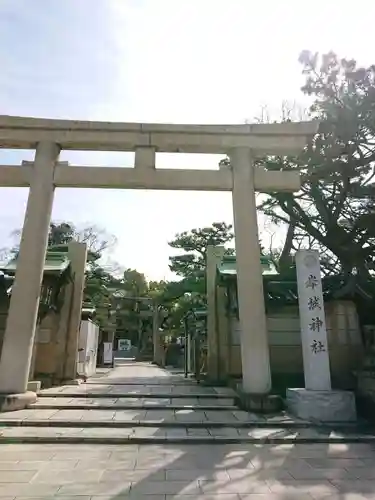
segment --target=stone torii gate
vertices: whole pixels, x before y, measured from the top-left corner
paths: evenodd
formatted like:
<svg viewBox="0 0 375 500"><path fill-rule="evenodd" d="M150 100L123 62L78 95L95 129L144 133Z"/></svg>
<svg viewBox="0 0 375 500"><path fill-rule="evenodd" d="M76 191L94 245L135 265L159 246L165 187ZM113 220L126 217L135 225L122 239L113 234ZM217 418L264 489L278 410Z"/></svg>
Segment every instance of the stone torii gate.
<svg viewBox="0 0 375 500"><path fill-rule="evenodd" d="M17 269L6 327L0 363L0 395L21 394L26 406L30 398L26 397L29 371L34 341L38 306L55 187L224 191L232 191L237 263L239 315L242 332L241 343L244 391L262 395L270 392L271 382L266 322L258 238L255 191L296 191L300 188L299 173L279 171L268 172L252 166L256 155L269 154L285 155L299 153L316 130L317 122L243 125L181 125L93 122L0 116L0 148L36 149L34 162L23 162L21 166L0 165L0 187L30 187L21 241ZM205 170L155 169L155 152L229 154L231 163L231 169ZM62 149L100 151L135 151L135 168L74 166L57 162Z"/></svg>

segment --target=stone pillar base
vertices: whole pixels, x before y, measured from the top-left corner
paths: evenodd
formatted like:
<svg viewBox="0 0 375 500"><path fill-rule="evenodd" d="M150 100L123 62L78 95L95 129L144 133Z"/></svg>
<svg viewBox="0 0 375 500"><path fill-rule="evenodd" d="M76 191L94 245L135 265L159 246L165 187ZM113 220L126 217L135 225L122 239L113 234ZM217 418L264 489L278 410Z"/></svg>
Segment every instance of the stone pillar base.
<svg viewBox="0 0 375 500"><path fill-rule="evenodd" d="M349 422L356 421L356 410L355 397L353 392L340 390L322 391L318 391L308 390L304 388L292 388L287 390L286 395L286 403L288 408L293 414L302 419L324 422Z"/></svg>
<svg viewBox="0 0 375 500"><path fill-rule="evenodd" d="M78 378L75 379L65 380L62 382L62 385L79 386L83 381L82 379Z"/></svg>
<svg viewBox="0 0 375 500"><path fill-rule="evenodd" d="M255 413L275 413L280 412L283 408L283 401L281 397L277 395L265 394L255 394L243 392L242 385L237 384L236 391L237 393L236 404L243 410Z"/></svg>
<svg viewBox="0 0 375 500"><path fill-rule="evenodd" d="M0 412L12 411L24 409L30 405L36 402L37 398L36 393L30 391L26 391L26 392L18 394L0 394Z"/></svg>
<svg viewBox="0 0 375 500"><path fill-rule="evenodd" d="M32 392L37 393L41 390L41 381L29 381L27 386L27 390Z"/></svg>

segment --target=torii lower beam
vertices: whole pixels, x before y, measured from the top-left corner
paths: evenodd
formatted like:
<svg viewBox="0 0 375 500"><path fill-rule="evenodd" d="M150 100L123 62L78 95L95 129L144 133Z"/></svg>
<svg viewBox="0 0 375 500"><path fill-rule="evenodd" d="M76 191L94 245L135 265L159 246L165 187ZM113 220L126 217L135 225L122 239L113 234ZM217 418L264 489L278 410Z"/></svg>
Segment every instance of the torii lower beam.
<svg viewBox="0 0 375 500"><path fill-rule="evenodd" d="M68 166L58 164L55 168L53 180L55 187L76 188L130 189L181 190L214 191L233 191L233 174L230 169L214 170L160 169L151 169L112 167ZM267 171L256 167L254 171L254 183L256 191L265 192L279 191L288 192L299 191L300 185L299 173L295 172ZM33 162L25 162L22 166L0 166L0 187L28 187L32 178L33 168Z"/></svg>

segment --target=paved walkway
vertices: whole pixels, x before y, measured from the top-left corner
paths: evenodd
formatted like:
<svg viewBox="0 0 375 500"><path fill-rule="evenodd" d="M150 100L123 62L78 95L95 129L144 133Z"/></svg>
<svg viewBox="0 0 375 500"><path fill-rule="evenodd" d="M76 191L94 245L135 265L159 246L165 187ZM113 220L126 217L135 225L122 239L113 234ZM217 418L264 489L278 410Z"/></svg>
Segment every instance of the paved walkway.
<svg viewBox="0 0 375 500"><path fill-rule="evenodd" d="M277 438L281 425L298 423L286 415L278 415L276 420L272 418L267 419L238 409L235 403L235 394L232 389L225 387L205 387L183 378L182 374L175 374L148 363L124 362L106 375L90 379L87 383L76 386L65 386L44 390L40 393L38 402L25 410L0 414L1 438L56 439L74 440L117 443L131 440L136 443L193 441L206 442L219 441L226 443L231 440L244 441L251 441L272 436L283 441L288 438L285 432L289 433L290 439L294 439L295 432L284 430L283 437Z"/></svg>
<svg viewBox="0 0 375 500"><path fill-rule="evenodd" d="M3 435L17 439L50 435L58 438L55 444L0 444L0 500L8 499L113 500L130 499L147 500L256 500L321 499L352 500L375 499L375 447L370 444L327 443L313 444L301 444L297 442L270 444L240 442L239 431L250 431L240 426L257 417L235 409L233 395L229 389L200 387L151 365L134 363L118 367L106 376L94 379L80 386L67 386L44 391L34 408L10 414L1 414L2 423L12 421L14 425L2 428ZM83 436L111 437L130 430L129 437L138 435L139 443L128 439L127 445L97 444L83 444ZM151 444L161 430L165 437L179 435L178 442L166 439L163 444ZM222 429L226 429L238 438L237 442L222 444ZM215 418L226 419L227 427L215 427ZM75 435L80 444L67 444L64 439ZM199 418L193 421L185 416L199 413ZM278 422L286 422L289 416L276 417ZM157 412L160 416L158 427L154 427ZM269 432L268 428L255 428L257 432ZM31 427L16 426L27 421ZM197 441L204 439L204 444Z"/></svg>

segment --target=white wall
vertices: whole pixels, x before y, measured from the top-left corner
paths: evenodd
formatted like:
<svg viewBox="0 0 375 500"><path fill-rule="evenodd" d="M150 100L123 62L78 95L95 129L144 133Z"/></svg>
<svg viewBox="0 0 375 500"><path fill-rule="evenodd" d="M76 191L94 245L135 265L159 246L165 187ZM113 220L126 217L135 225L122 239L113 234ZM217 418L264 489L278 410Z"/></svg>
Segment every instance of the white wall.
<svg viewBox="0 0 375 500"><path fill-rule="evenodd" d="M79 351L78 362L78 366L77 370L79 375L84 375L88 377L94 375L96 371L98 342L99 334L99 326L94 323L90 320L86 320L81 322L79 341L79 349L84 349Z"/></svg>

